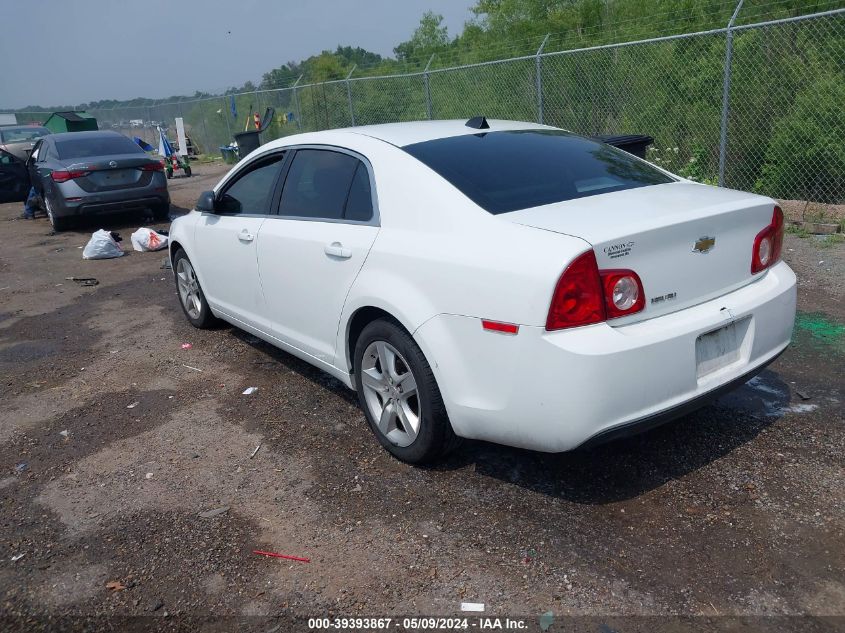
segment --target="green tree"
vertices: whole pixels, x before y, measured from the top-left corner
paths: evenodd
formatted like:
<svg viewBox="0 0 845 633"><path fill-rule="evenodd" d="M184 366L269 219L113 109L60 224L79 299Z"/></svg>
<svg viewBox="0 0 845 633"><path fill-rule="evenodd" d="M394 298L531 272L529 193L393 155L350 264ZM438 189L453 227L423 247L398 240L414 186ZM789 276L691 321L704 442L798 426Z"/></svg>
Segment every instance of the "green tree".
<svg viewBox="0 0 845 633"><path fill-rule="evenodd" d="M448 45L450 43L447 27L442 25L443 16L428 10L422 17L410 40L401 43L394 48L394 53L399 61L404 61L424 57Z"/></svg>

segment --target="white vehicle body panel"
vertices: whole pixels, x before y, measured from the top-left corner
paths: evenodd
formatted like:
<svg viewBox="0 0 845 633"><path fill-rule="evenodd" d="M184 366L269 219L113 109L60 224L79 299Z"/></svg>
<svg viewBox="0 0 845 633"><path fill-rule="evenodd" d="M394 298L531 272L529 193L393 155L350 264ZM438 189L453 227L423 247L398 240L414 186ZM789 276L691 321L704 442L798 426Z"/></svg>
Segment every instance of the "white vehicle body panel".
<svg viewBox="0 0 845 633"><path fill-rule="evenodd" d="M795 313L795 276L783 262L756 276L749 275L753 236L770 222L774 201L764 197L691 183L686 181L600 195L498 215L488 214L428 167L401 149L402 145L459 134L478 133L459 122L443 121L365 127L295 135L264 145L244 159L215 188L216 194L249 161L280 148L317 145L342 148L366 157L377 196L378 219L373 225L283 218L276 216L223 218L195 211L174 221L170 238L191 258L213 313L353 385L349 327L359 310L375 307L388 313L414 337L430 363L457 435L545 451L570 450L600 433L655 415L696 399L766 365L789 344ZM632 268L642 276L647 299L675 292L675 300L647 306L643 313L590 326L547 332L545 323L556 282L569 262L592 247L602 268ZM701 337L730 324L737 346L729 360L700 362ZM482 318L520 325L518 335L504 335L482 329ZM637 243L625 257L611 258L603 249L625 240ZM491 131L541 128L529 123L490 121ZM705 235L717 237L711 253L692 253L693 242ZM350 254L340 259L325 250L337 242ZM243 229L256 235L247 246L237 237Z"/></svg>

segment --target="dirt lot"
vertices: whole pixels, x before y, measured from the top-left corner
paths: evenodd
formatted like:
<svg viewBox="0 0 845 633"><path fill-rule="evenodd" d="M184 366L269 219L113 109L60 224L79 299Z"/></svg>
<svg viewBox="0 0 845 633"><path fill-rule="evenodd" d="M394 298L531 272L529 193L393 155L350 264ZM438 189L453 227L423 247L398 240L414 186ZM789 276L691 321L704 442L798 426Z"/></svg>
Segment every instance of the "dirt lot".
<svg viewBox="0 0 845 633"><path fill-rule="evenodd" d="M484 602L487 615L522 616L536 629L540 613L554 612L553 632L572 629L566 615L592 616L630 631L611 616L674 615L721 616L845 616L845 301L845 245L787 236L785 257L800 276L799 316L793 346L761 376L716 404L656 431L587 451L547 456L472 441L439 467L416 469L393 460L372 438L352 392L311 367L232 328L197 332L183 318L162 253L134 253L112 261L82 261L80 248L99 226L120 231L127 243L139 219L110 219L55 236L45 219L19 221L21 204L0 205L0 617L4 630L143 628L258 631L308 630L292 616L460 615L461 601ZM220 166L195 166L196 177L170 183L176 212L186 208L223 173ZM254 548L310 557L307 564L255 556ZM805 627L806 618L777 619L778 630ZM89 289L66 278L96 277L100 284ZM843 625L845 620L813 620L813 626ZM229 510L206 519L201 513L224 506ZM240 393L250 385L259 388L251 397Z"/></svg>

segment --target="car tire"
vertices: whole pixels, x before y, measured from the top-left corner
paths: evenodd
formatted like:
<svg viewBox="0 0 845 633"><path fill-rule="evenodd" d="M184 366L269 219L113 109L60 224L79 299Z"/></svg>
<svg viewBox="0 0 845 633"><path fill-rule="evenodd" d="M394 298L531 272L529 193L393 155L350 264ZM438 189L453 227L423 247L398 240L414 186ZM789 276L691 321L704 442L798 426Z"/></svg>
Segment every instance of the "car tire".
<svg viewBox="0 0 845 633"><path fill-rule="evenodd" d="M206 329L216 326L219 321L212 313L200 285L198 278L191 262L184 250L178 249L173 259L173 269L179 303L189 322L198 329Z"/></svg>
<svg viewBox="0 0 845 633"><path fill-rule="evenodd" d="M58 217L54 214L52 204L47 196L45 194L42 198L43 205L49 221L54 232L59 232L69 229L72 223L72 219L67 217Z"/></svg>
<svg viewBox="0 0 845 633"><path fill-rule="evenodd" d="M460 440L454 433L432 370L422 351L410 335L395 320L379 319L368 324L361 333L356 343L354 353L355 384L361 406L372 431L383 447L400 460L414 464L423 464L438 460L456 447Z"/></svg>

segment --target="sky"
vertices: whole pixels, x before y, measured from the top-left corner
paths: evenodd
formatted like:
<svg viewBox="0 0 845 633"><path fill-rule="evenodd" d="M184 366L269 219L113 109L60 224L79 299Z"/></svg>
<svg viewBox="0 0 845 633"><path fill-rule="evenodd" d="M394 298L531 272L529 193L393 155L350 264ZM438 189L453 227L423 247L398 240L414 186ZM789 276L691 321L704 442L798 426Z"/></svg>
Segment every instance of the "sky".
<svg viewBox="0 0 845 633"><path fill-rule="evenodd" d="M20 108L30 105L73 105L102 99L159 98L175 95L192 95L196 90L215 93L250 80L257 84L263 73L290 61L297 61L339 45L359 46L387 57L398 43L409 39L426 9L443 15L451 37L460 33L465 22L473 17L469 9L475 0L141 0L0 0L0 108Z"/></svg>

